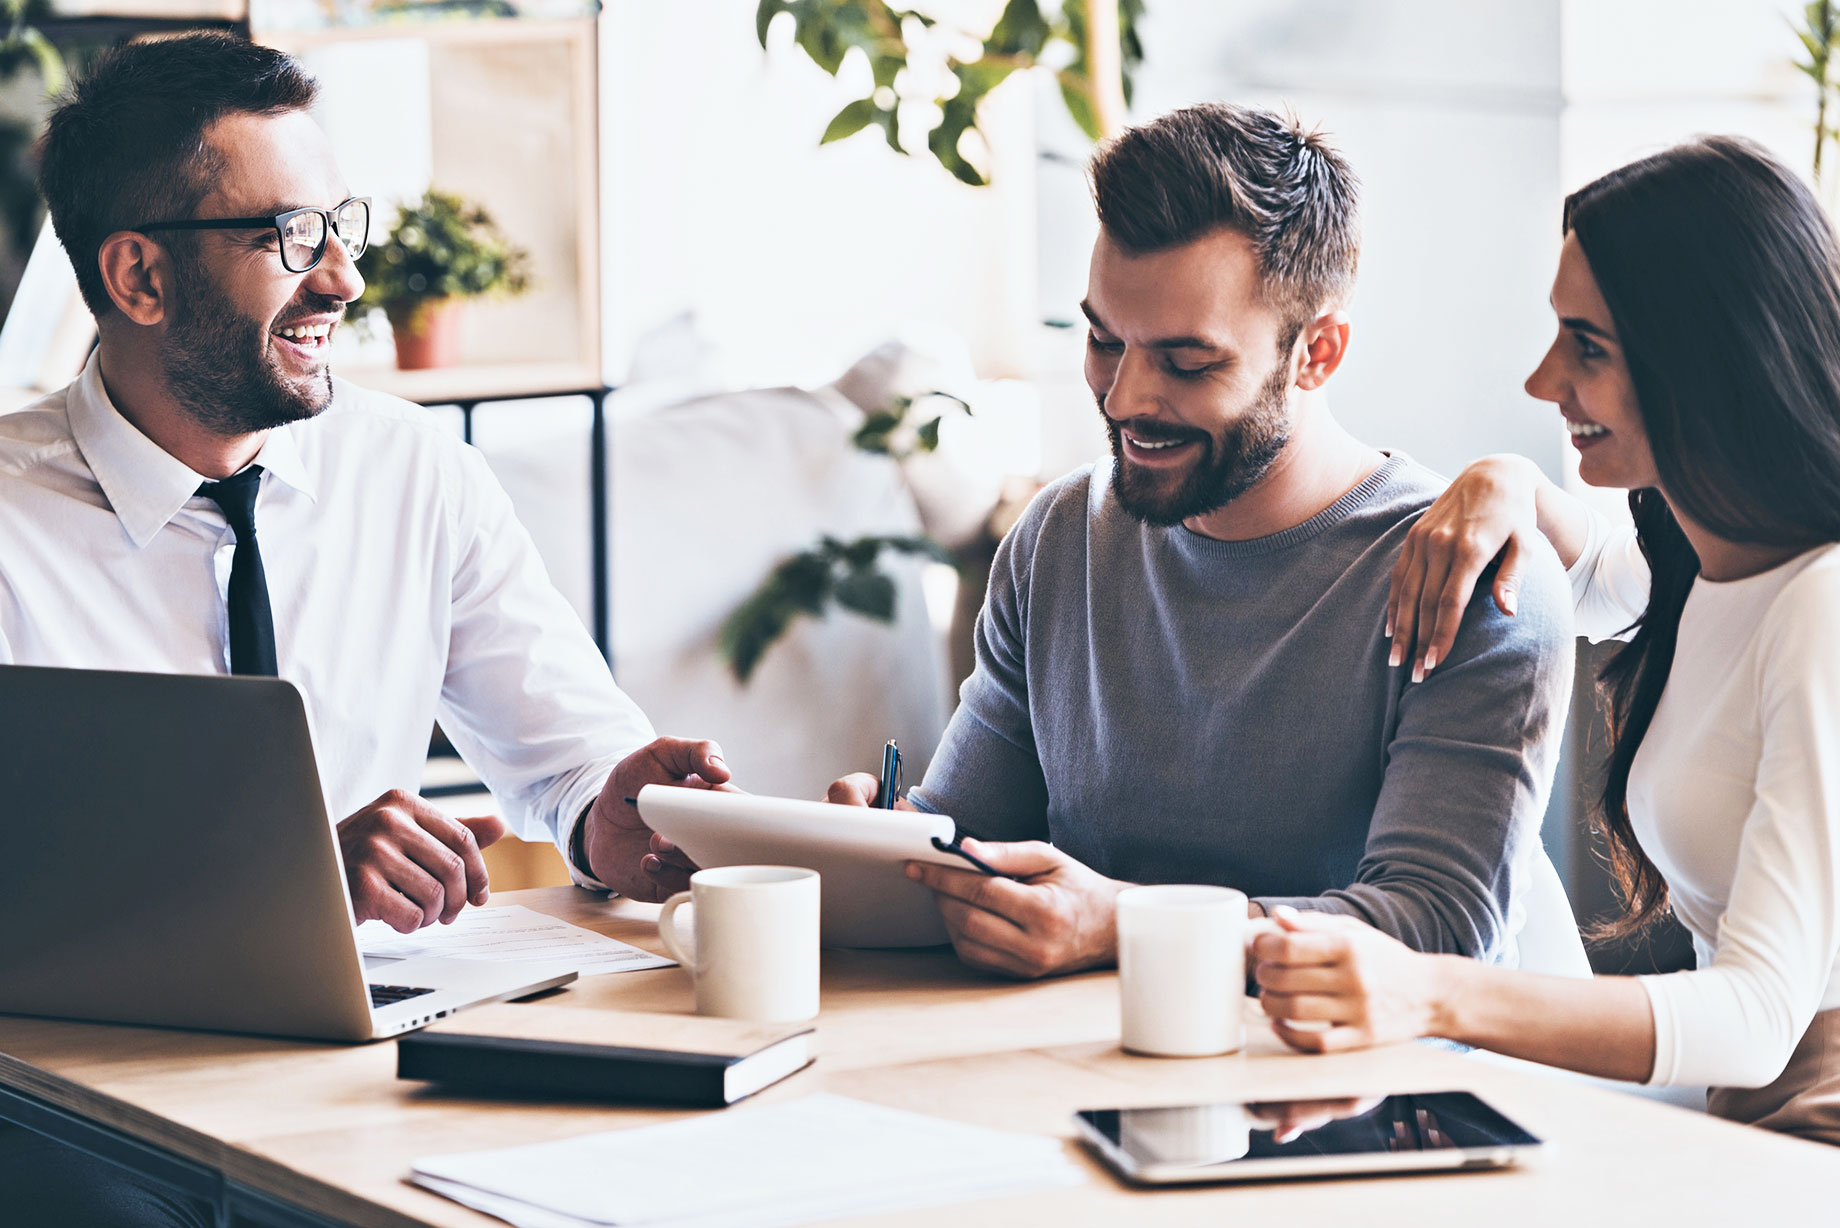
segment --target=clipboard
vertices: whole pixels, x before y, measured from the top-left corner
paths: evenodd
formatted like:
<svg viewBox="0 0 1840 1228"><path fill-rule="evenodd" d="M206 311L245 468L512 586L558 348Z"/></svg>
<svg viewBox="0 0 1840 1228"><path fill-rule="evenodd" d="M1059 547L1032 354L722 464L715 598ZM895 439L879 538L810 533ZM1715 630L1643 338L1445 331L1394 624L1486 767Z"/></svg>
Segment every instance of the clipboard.
<svg viewBox="0 0 1840 1228"><path fill-rule="evenodd" d="M910 860L992 872L989 867L958 847L959 832L950 817L914 811L859 807L653 784L640 789L635 802L642 820L702 867L761 864L798 866L818 871L821 881L821 941L825 946L881 948L939 945L950 941L931 890L905 877L903 865Z"/></svg>

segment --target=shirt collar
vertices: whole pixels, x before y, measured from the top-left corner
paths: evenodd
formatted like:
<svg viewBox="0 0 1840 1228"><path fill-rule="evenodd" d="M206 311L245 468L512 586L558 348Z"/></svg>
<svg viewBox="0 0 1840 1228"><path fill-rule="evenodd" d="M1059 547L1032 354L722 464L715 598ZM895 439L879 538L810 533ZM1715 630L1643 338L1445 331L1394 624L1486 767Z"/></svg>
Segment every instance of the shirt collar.
<svg viewBox="0 0 1840 1228"><path fill-rule="evenodd" d="M92 352L67 399L67 412L73 439L121 523L137 547L144 547L194 495L204 478L139 431L115 408L102 383L99 349Z"/></svg>
<svg viewBox="0 0 1840 1228"><path fill-rule="evenodd" d="M195 496L204 478L139 431L111 402L101 378L99 350L93 351L67 397L67 412L73 439L131 540L142 548ZM271 430L256 461L288 485L315 499L317 495L291 426Z"/></svg>
<svg viewBox="0 0 1840 1228"><path fill-rule="evenodd" d="M271 430L261 450L253 463L262 465L267 472L313 501L317 503L317 488L302 453L297 432L307 423L295 422Z"/></svg>

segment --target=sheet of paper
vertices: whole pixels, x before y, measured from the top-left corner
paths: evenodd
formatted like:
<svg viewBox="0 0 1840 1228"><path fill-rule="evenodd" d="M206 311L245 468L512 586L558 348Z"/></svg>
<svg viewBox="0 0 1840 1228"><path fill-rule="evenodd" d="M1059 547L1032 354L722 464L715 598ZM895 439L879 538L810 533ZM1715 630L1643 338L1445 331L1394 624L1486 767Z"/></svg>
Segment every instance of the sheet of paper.
<svg viewBox="0 0 1840 1228"><path fill-rule="evenodd" d="M1084 1173L1065 1156L1061 1140L976 1127L824 1094L785 1104L741 1108L671 1123L492 1151L430 1157L412 1166L416 1183L524 1228L559 1228L575 1224L670 1224L693 1228L733 1228L803 1223L839 1216L889 1212L1081 1184Z"/></svg>
<svg viewBox="0 0 1840 1228"><path fill-rule="evenodd" d="M366 921L357 928L358 945L365 956L401 959L428 955L502 963L573 963L582 976L674 966L674 961L518 905L464 909L450 926L433 925L405 936L379 921Z"/></svg>

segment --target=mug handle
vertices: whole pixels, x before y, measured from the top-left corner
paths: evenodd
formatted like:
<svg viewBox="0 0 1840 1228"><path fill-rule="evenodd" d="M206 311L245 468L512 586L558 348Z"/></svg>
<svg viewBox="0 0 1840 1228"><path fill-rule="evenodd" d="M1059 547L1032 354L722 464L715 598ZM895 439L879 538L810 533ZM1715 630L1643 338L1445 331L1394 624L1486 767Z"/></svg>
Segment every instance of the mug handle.
<svg viewBox="0 0 1840 1228"><path fill-rule="evenodd" d="M671 955L683 967L694 975L695 963L683 945L674 925L674 914L681 905L692 901L692 892L685 891L674 894L666 901L658 917L657 922L661 941Z"/></svg>

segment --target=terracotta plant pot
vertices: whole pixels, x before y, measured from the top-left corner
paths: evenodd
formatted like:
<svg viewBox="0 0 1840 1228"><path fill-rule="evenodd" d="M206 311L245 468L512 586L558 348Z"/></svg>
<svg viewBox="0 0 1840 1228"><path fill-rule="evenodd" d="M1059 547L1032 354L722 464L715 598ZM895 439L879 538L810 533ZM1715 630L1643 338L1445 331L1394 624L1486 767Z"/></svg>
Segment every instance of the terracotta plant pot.
<svg viewBox="0 0 1840 1228"><path fill-rule="evenodd" d="M427 369L454 365L458 361L463 304L461 300L449 298L428 301L387 311L395 341L397 367L406 370Z"/></svg>

